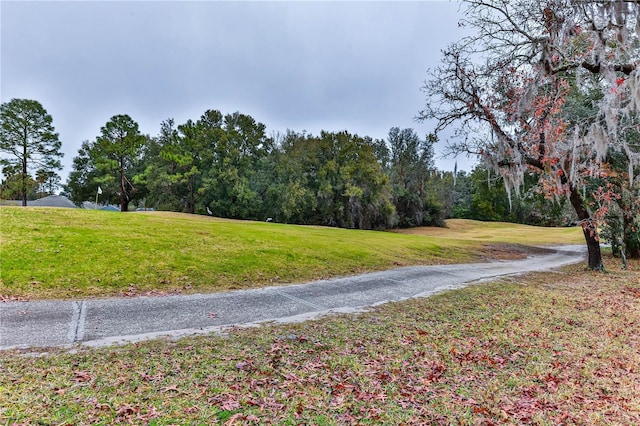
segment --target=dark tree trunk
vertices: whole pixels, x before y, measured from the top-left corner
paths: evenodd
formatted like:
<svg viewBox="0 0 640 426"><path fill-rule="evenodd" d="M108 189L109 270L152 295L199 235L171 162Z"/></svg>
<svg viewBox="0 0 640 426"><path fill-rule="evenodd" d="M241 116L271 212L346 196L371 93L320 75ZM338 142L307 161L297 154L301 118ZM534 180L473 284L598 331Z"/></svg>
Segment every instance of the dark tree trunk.
<svg viewBox="0 0 640 426"><path fill-rule="evenodd" d="M632 258L636 259L640 258L640 242L637 237L635 237L633 232L634 226L632 222L632 216L625 214L623 216L623 242L627 258Z"/></svg>
<svg viewBox="0 0 640 426"><path fill-rule="evenodd" d="M589 269L599 271L604 270L604 266L602 260L599 240L596 233L595 229L589 226L583 226L583 231L587 245L588 251L588 265Z"/></svg>
<svg viewBox="0 0 640 426"><path fill-rule="evenodd" d="M568 179L566 178L567 174L563 173L560 181L565 185L569 185L570 197L570 202L578 217L582 226L585 239L588 251L588 268L592 270L602 271L604 268L596 226L584 204L584 200L575 186L569 183ZM533 159L529 158L527 163L541 170L545 170L540 160Z"/></svg>
<svg viewBox="0 0 640 426"><path fill-rule="evenodd" d="M27 154L26 143L24 146L22 164L22 179L21 188L22 202L22 206L27 206L27 179L28 175L27 162ZM26 140L26 134L25 137Z"/></svg>
<svg viewBox="0 0 640 426"><path fill-rule="evenodd" d="M572 185L570 185L570 201L575 210L582 225L588 251L588 269L600 271L604 269L597 230L591 219L589 212L585 207L582 197L576 188Z"/></svg>
<svg viewBox="0 0 640 426"><path fill-rule="evenodd" d="M22 172L22 179L21 190L20 190L22 202L22 206L27 206L27 183L26 172Z"/></svg>
<svg viewBox="0 0 640 426"><path fill-rule="evenodd" d="M129 200L125 191L124 189L125 188L121 189L120 200L120 211L123 212L127 212L128 208Z"/></svg>
<svg viewBox="0 0 640 426"><path fill-rule="evenodd" d="M129 203L126 190L126 181L124 171L122 164L123 160L120 158L120 209L122 213L128 211L128 203Z"/></svg>

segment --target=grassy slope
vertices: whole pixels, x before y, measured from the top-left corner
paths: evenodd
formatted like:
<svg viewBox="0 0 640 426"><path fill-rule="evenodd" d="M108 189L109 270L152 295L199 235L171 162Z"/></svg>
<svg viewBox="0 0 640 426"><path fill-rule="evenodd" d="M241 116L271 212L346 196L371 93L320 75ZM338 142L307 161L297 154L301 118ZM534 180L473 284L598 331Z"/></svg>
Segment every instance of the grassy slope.
<svg viewBox="0 0 640 426"><path fill-rule="evenodd" d="M442 239L449 239L471 241L487 243L509 243L529 245L570 244L584 244L584 237L578 228L547 228L499 222L482 222L460 219L449 219L447 223L447 228L426 227L400 230L395 231L403 234L424 236Z"/></svg>
<svg viewBox="0 0 640 426"><path fill-rule="evenodd" d="M403 265L465 262L476 259L482 252L483 241L510 243L572 243L581 241L579 229L551 229L502 224L489 224L467 221L452 221L450 229L424 228L414 231L420 235L379 232L215 219L209 217L160 212L123 214L88 210L0 207L1 245L0 274L0 295L7 297L58 298L186 291L216 291L302 281L383 269Z"/></svg>
<svg viewBox="0 0 640 426"><path fill-rule="evenodd" d="M304 323L231 331L228 337L204 336L172 342L154 341L123 347L65 353L56 349L44 357L24 357L12 352L0 353L0 424L193 424L424 424L447 425L534 424L623 425L640 424L640 262L632 261L629 270L594 274L577 265L560 273L535 274L472 287L427 298L380 306L365 314L336 316Z"/></svg>

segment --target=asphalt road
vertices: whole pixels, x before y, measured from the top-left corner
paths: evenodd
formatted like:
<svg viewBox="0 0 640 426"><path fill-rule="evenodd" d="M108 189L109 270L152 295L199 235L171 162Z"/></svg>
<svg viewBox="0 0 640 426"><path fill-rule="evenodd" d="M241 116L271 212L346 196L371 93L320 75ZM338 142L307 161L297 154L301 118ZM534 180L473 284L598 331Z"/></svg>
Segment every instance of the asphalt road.
<svg viewBox="0 0 640 426"><path fill-rule="evenodd" d="M130 342L164 336L177 337L186 335L219 332L230 326L255 324L268 321L285 322L305 320L332 312L351 312L382 303L418 297L425 297L441 291L463 287L471 283L503 276L557 268L565 265L584 261L587 249L582 246L563 246L554 248L550 254L532 256L524 260L471 264L407 267L357 276L318 281L304 284L220 293L150 297L95 299L67 301L0 302L0 349L83 345L100 346Z"/></svg>

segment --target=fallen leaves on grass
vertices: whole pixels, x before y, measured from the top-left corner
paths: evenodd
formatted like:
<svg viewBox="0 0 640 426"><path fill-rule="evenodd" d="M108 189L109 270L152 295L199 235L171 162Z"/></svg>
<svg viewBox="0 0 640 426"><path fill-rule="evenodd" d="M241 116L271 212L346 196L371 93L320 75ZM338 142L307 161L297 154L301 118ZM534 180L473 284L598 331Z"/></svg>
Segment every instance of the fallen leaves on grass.
<svg viewBox="0 0 640 426"><path fill-rule="evenodd" d="M225 424L433 424L437 425L558 424L621 425L640 424L640 262L630 262L630 270L598 274L571 267L562 274L538 274L479 285L429 298L385 305L363 314L336 316L305 323L232 331L228 337L196 337L173 342L160 341L141 343L128 347L54 354L34 359L6 352L0 358L3 367L0 423L91 423L182 424L204 423Z"/></svg>
<svg viewBox="0 0 640 426"><path fill-rule="evenodd" d="M6 295L0 294L0 302L26 302L30 300L28 297L23 297L11 295Z"/></svg>
<svg viewBox="0 0 640 426"><path fill-rule="evenodd" d="M509 260L518 260L527 258L529 256L536 254L545 254L549 253L549 250L538 247L526 246L515 244L494 243L492 244L483 244L477 253L478 258L484 261Z"/></svg>

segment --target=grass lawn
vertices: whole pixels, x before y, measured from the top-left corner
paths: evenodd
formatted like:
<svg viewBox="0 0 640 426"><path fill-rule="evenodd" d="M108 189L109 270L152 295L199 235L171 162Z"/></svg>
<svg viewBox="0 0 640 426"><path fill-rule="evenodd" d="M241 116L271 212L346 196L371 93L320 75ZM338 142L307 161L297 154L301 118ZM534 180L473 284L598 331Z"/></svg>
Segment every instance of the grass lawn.
<svg viewBox="0 0 640 426"><path fill-rule="evenodd" d="M231 330L227 336L202 336L174 341L151 341L128 346L66 352L54 349L46 356L25 356L16 351L0 352L0 424L146 424L150 425L259 424L307 424L328 425L349 424L524 425L640 425L640 261L632 261L625 272L613 267L606 273L588 272L580 264L556 273L532 274L474 286L421 299L383 305L362 314L332 316L304 323Z"/></svg>
<svg viewBox="0 0 640 426"><path fill-rule="evenodd" d="M203 216L161 212L123 214L111 212L75 209L0 207L0 298L69 298L185 292L209 292L299 282L391 268L404 265L458 263L513 254L513 247L503 250L495 250L505 244L521 243L526 244L583 243L583 237L579 228L538 228L507 224L495 224L467 221L451 221L448 228L422 228L408 232L381 232L217 219Z"/></svg>
<svg viewBox="0 0 640 426"><path fill-rule="evenodd" d="M486 243L508 243L530 245L567 244L585 244L584 237L579 228L548 228L500 222L483 222L461 219L451 219L446 221L447 228L425 227L398 230L394 232L410 235L417 235L440 239L470 241Z"/></svg>

